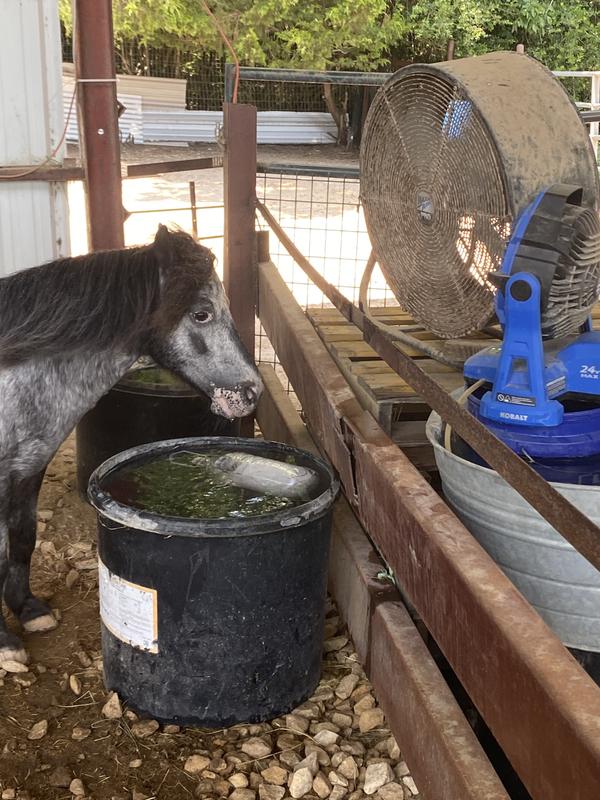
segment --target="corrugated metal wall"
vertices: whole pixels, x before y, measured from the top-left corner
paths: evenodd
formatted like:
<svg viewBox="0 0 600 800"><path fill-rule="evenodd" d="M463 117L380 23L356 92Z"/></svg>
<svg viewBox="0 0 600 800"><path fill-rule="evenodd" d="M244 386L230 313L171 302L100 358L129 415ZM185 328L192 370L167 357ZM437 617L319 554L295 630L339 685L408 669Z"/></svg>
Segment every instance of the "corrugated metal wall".
<svg viewBox="0 0 600 800"><path fill-rule="evenodd" d="M121 141L128 141L139 144L144 143L144 136L142 106L142 97L118 93L118 99L125 107L125 112L120 116L118 124ZM66 125L68 118L68 124L66 137L68 142L79 142L78 121L75 104L73 107L69 118L68 114L74 90L74 81L68 82L64 81L63 88L64 120Z"/></svg>
<svg viewBox="0 0 600 800"><path fill-rule="evenodd" d="M0 0L0 156L0 166L28 166L44 162L60 139L64 125L62 88L61 43L56 0ZM67 254L69 250L67 194L65 184L27 181L0 181L0 276ZM55 163L61 163L65 153L64 144L55 157Z"/></svg>

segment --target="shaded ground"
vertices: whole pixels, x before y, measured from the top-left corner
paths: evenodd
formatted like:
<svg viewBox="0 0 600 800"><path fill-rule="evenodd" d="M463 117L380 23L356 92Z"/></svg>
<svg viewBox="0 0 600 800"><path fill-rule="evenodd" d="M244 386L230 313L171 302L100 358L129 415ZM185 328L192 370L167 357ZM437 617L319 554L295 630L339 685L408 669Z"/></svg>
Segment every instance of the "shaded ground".
<svg viewBox="0 0 600 800"><path fill-rule="evenodd" d="M40 498L38 546L34 555L33 581L36 592L49 600L62 619L58 629L45 635L33 634L26 639L31 658L28 672L17 674L0 672L0 781L2 800L68 800L75 792L95 800L177 800L191 797L242 800L279 800L287 796L357 800L363 797L366 782L376 800L401 800L416 796L416 790L333 606L328 611L322 680L313 698L293 714L264 725L241 726L219 731L205 731L139 723L136 716L126 709L119 719L106 719L102 710L109 697L102 683L95 543L95 514L79 497L75 488L74 445L71 437L49 467ZM297 764L308 757L308 765Z"/></svg>

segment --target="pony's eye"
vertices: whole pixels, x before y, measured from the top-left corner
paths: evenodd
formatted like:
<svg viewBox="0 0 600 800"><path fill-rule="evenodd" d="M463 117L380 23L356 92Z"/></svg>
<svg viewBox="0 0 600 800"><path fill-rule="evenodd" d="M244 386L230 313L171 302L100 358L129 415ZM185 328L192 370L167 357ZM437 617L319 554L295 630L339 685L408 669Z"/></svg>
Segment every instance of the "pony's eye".
<svg viewBox="0 0 600 800"><path fill-rule="evenodd" d="M213 314L208 311L205 310L193 312L192 316L195 322L202 324L205 324L213 319Z"/></svg>

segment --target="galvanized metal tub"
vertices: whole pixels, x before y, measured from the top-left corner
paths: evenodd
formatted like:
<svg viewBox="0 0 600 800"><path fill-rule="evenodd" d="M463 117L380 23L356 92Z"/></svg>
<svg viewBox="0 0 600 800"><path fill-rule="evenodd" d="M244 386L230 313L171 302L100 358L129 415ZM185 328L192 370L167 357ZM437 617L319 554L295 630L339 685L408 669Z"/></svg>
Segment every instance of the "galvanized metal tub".
<svg viewBox="0 0 600 800"><path fill-rule="evenodd" d="M443 444L443 423L435 411L429 417L426 429L428 438L433 446L445 496L449 504L465 525L566 646L583 651L600 652L600 573L584 558L511 487L495 471L472 463L446 450ZM600 525L600 487L553 483L554 488L596 523Z"/></svg>

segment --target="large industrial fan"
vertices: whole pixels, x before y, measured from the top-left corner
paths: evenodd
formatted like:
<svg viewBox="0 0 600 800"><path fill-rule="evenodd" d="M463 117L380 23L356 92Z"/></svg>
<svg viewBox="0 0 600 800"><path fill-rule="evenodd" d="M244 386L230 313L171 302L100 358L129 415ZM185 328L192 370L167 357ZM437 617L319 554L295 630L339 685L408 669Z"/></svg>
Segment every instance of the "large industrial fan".
<svg viewBox="0 0 600 800"><path fill-rule="evenodd" d="M386 278L402 307L441 338L458 337L482 328L496 316L503 329L503 343L472 356L465 364L465 381L477 389L468 400L471 411L521 456L549 467L549 479L582 482L600 482L600 332L591 331L590 313L600 294L600 223L598 215L598 170L587 131L562 86L541 64L522 54L499 53L434 65L415 65L400 70L380 89L370 111L361 154L361 193L373 249ZM581 459L595 459L591 469Z"/></svg>
<svg viewBox="0 0 600 800"><path fill-rule="evenodd" d="M595 209L598 196L597 168L587 132L562 86L546 68L524 54L498 53L432 65L411 65L400 70L380 89L370 109L361 152L361 194L372 245L386 279L402 307L438 336L451 339L482 328L494 317L496 287L490 276L499 270L517 217L543 192L558 183L582 188L581 206ZM580 287L578 275L554 286L550 316L560 323L560 330L577 327L596 297Z"/></svg>

